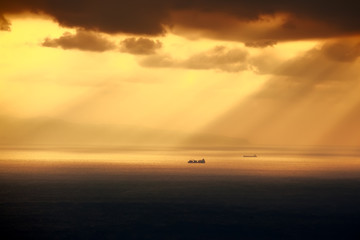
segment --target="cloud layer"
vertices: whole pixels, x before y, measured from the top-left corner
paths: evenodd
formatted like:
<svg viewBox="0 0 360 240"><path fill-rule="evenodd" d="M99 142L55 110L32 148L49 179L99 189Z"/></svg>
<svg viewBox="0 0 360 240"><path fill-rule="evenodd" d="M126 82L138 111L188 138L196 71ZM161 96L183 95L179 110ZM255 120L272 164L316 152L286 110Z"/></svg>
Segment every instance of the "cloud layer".
<svg viewBox="0 0 360 240"><path fill-rule="evenodd" d="M264 86L246 100L242 100L231 109L201 131L205 132L249 139L252 143L273 144L319 144L358 144L358 136L352 133L359 121L359 103L358 92L360 88L359 81L359 42L354 39L342 39L344 40L329 41L286 61L280 61L268 69L267 64L250 58L249 60L263 72L268 71L272 76Z"/></svg>
<svg viewBox="0 0 360 240"><path fill-rule="evenodd" d="M153 40L146 38L127 38L121 41L119 45L116 44L100 34L100 33L78 29L75 34L66 31L63 35L58 38L47 38L42 42L42 46L47 47L51 47L55 48L59 47L66 50L69 49L76 49L84 51L88 51L101 52L112 50L121 50L119 51L137 55L148 55L156 53L156 51L162 47L162 43L158 40Z"/></svg>
<svg viewBox="0 0 360 240"><path fill-rule="evenodd" d="M216 47L207 51L198 53L188 57L188 58L179 60L175 59L168 55L158 55L152 56L145 58L140 61L140 65L147 67L161 67L165 68L169 67L176 68L184 68L189 69L204 70L213 69L220 70L228 72L236 72L241 71L247 69L246 60L249 54L244 50L236 48L230 49L223 46L216 46Z"/></svg>
<svg viewBox="0 0 360 240"><path fill-rule="evenodd" d="M125 52L137 55L146 55L153 54L159 49L162 47L162 43L158 40L153 40L145 38L128 38L120 42L120 51Z"/></svg>
<svg viewBox="0 0 360 240"><path fill-rule="evenodd" d="M112 50L116 48L115 44L100 35L96 33L82 30L78 30L75 34L69 32L65 32L61 37L53 39L46 38L42 44L43 46L48 47L60 47L64 49L77 49L87 51L91 51L104 52L102 51Z"/></svg>
<svg viewBox="0 0 360 240"><path fill-rule="evenodd" d="M245 1L225 0L221 1L207 0L182 1L178 0L155 0L151 1L145 0L120 1L114 0L84 0L74 1L40 0L29 1L25 0L5 0L0 3L0 14L25 12L44 13L53 17L60 25L68 27L75 27L109 33L123 33L157 35L165 33L167 29L172 29L180 34L188 34L193 30L192 34L199 34L203 36L222 39L237 40L246 42L261 41L265 39L284 40L289 40L311 38L323 38L347 35L360 34L360 23L358 19L358 3L353 0L345 0L340 3L331 1L320 0L286 1L279 0L267 1L263 0ZM1 19L2 30L7 30L9 25L6 20Z"/></svg>
<svg viewBox="0 0 360 240"><path fill-rule="evenodd" d="M258 40L260 41L245 42L245 45L246 47L259 48L272 47L277 44L277 41L273 40Z"/></svg>

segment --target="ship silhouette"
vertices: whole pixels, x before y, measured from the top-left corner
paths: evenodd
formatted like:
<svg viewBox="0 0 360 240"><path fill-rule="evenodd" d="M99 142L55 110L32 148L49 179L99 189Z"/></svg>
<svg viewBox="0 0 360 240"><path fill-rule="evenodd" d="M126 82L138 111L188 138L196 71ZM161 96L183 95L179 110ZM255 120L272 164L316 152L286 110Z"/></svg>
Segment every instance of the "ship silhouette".
<svg viewBox="0 0 360 240"><path fill-rule="evenodd" d="M251 154L253 155L243 155L243 157L257 157L257 155L255 154Z"/></svg>
<svg viewBox="0 0 360 240"><path fill-rule="evenodd" d="M205 163L205 159L204 158L200 160L189 160L188 163L203 163L204 164Z"/></svg>

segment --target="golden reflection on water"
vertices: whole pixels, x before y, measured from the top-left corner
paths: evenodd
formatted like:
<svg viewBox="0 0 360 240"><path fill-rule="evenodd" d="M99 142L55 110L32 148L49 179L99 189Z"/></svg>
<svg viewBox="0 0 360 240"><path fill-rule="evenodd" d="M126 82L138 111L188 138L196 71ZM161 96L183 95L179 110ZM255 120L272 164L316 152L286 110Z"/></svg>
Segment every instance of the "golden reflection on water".
<svg viewBox="0 0 360 240"><path fill-rule="evenodd" d="M356 150L347 150L335 151L327 149L307 151L299 149L287 150L266 148L245 150L238 149L216 150L176 149L137 149L131 148L127 149L67 148L0 148L0 174L22 173L35 174L121 174L139 174L143 173L158 174L239 175L284 176L336 176L344 177L360 175L360 153ZM206 164L187 164L188 159L201 159L206 158ZM244 157L244 155L257 153L257 157Z"/></svg>

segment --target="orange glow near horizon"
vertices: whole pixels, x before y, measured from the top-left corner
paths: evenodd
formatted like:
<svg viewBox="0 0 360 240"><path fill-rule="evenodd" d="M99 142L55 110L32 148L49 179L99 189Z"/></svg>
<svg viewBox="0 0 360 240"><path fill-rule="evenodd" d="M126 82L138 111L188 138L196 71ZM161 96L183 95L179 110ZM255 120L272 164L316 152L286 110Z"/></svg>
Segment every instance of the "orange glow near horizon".
<svg viewBox="0 0 360 240"><path fill-rule="evenodd" d="M243 175L248 176L307 177L315 176L328 178L337 177L350 178L358 175L360 168L360 163L353 149L344 150L324 149L298 149L289 153L287 149L259 149L257 158L246 158L241 155L251 150L225 151L221 150L201 151L203 155L197 157L205 156L206 164L193 165L187 163L187 159L197 156L199 151L187 149L167 149L134 150L126 150L106 151L100 148L71 148L67 150L49 147L41 149L21 149L1 148L2 154L0 158L0 174L8 173L17 174L42 174L56 177L63 174L81 177L91 174L104 174L108 175L121 173L126 174L162 174L185 175L189 174L202 175L235 176ZM318 156L321 152L329 155Z"/></svg>

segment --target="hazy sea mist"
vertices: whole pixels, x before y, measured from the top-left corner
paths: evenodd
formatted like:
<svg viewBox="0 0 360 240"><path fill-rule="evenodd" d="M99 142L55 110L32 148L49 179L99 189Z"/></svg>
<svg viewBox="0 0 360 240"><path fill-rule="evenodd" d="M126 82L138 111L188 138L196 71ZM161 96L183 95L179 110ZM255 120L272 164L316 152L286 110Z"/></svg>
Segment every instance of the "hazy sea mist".
<svg viewBox="0 0 360 240"><path fill-rule="evenodd" d="M0 151L0 200L2 233L8 238L67 239L218 239L294 239L349 238L354 239L360 236L358 229L360 222L360 152L358 148L312 147L295 147L261 146L242 148L207 148L112 147L98 147L80 146L74 147L44 146L4 147ZM207 164L188 164L187 160L205 158ZM258 157L243 157L254 154Z"/></svg>

